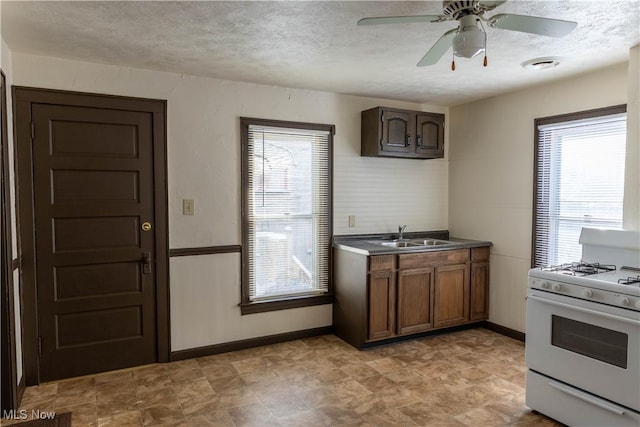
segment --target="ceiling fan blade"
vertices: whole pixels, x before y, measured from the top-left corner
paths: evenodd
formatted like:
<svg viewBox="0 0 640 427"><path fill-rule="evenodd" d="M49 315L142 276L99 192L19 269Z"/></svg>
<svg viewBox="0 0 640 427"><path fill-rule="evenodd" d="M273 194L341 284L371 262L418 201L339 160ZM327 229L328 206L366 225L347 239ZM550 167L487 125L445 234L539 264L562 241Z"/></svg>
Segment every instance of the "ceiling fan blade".
<svg viewBox="0 0 640 427"><path fill-rule="evenodd" d="M564 36L571 32L578 24L572 21L567 21L540 17L511 14L499 14L492 17L488 20L490 26L498 28L559 38Z"/></svg>
<svg viewBox="0 0 640 427"><path fill-rule="evenodd" d="M366 25L395 24L400 23L411 23L432 22L436 22L442 19L444 17L440 15L415 15L411 16L400 16L378 17L362 18L356 24L361 26Z"/></svg>
<svg viewBox="0 0 640 427"><path fill-rule="evenodd" d="M457 31L457 29L452 29L441 36L438 40L424 56L418 63L417 66L420 67L436 64L447 51L451 46L451 42Z"/></svg>

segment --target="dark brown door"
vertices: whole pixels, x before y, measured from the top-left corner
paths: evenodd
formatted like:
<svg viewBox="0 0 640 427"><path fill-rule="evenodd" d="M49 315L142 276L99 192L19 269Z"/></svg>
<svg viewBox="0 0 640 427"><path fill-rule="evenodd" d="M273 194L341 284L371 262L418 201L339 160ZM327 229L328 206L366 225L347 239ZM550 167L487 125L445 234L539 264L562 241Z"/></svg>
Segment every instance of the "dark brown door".
<svg viewBox="0 0 640 427"><path fill-rule="evenodd" d="M147 226L154 226L153 120L152 113L101 108L40 104L32 103L35 233L40 374L41 382L149 363L157 361L156 336L154 233Z"/></svg>

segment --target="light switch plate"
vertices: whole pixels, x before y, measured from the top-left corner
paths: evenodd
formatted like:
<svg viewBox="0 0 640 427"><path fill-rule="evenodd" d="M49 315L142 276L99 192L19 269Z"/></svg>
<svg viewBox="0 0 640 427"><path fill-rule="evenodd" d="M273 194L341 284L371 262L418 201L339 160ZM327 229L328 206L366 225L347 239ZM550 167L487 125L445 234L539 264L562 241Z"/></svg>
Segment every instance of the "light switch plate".
<svg viewBox="0 0 640 427"><path fill-rule="evenodd" d="M356 226L355 221L355 217L354 215L350 215L348 218L348 225L351 229L352 228Z"/></svg>
<svg viewBox="0 0 640 427"><path fill-rule="evenodd" d="M192 199L183 199L183 215L194 215L194 200Z"/></svg>

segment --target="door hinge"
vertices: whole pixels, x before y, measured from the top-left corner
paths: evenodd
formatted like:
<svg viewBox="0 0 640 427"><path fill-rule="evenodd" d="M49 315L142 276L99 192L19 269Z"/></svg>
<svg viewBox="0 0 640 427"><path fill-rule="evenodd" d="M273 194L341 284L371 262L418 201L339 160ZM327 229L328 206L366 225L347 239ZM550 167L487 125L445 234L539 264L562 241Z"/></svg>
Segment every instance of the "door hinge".
<svg viewBox="0 0 640 427"><path fill-rule="evenodd" d="M38 355L42 355L42 341L41 337L38 337Z"/></svg>
<svg viewBox="0 0 640 427"><path fill-rule="evenodd" d="M34 122L30 122L31 138L33 140L35 140L35 124Z"/></svg>

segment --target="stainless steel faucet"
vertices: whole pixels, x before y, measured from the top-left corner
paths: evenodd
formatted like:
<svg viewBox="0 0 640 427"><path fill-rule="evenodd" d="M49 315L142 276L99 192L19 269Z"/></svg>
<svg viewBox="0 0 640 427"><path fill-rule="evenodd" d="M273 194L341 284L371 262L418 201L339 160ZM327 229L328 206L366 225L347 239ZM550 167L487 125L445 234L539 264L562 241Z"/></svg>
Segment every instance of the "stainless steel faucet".
<svg viewBox="0 0 640 427"><path fill-rule="evenodd" d="M407 226L405 225L399 225L398 228L398 240L403 240L403 238L404 232Z"/></svg>

